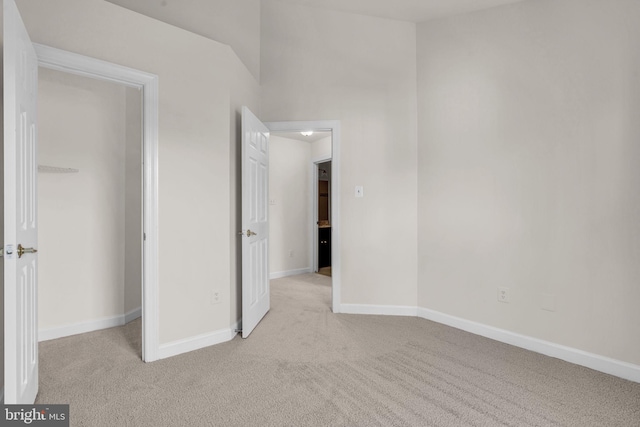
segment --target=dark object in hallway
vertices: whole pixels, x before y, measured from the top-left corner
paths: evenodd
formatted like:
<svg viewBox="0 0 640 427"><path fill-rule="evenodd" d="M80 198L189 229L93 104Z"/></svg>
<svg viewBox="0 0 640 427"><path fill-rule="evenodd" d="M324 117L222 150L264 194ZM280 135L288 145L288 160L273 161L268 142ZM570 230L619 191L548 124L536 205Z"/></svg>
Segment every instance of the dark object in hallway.
<svg viewBox="0 0 640 427"><path fill-rule="evenodd" d="M318 268L319 270L324 267L331 267L331 227L318 227Z"/></svg>

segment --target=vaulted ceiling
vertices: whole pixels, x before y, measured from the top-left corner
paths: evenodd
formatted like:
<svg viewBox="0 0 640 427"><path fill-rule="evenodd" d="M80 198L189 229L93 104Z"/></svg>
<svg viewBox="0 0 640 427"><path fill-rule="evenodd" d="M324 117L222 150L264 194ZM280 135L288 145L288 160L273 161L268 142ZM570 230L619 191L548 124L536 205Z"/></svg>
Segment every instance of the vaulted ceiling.
<svg viewBox="0 0 640 427"><path fill-rule="evenodd" d="M279 2L296 6L305 6L417 23L517 2L524 0L143 0L105 0L112 3L205 37L231 46L253 75L259 80L261 5L266 2Z"/></svg>
<svg viewBox="0 0 640 427"><path fill-rule="evenodd" d="M279 0L288 3L311 6L385 18L415 22L423 22L429 20L488 8L516 2L523 0Z"/></svg>
<svg viewBox="0 0 640 427"><path fill-rule="evenodd" d="M458 14L470 12L521 1L524 0L277 0L281 2L386 18L407 21L416 23ZM263 0L172 0L150 0L144 1L118 0L106 0L159 20L167 20L166 11L174 11L178 8L182 9L180 14L192 17L193 25L201 25L203 16L213 14L219 11L224 13L226 9L251 7ZM194 29L185 28L201 35L207 29Z"/></svg>

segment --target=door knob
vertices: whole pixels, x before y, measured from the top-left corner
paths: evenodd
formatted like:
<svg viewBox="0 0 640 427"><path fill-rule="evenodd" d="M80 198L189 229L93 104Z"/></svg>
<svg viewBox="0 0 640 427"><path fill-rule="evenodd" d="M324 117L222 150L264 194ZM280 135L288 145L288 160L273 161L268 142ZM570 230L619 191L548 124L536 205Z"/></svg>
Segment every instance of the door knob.
<svg viewBox="0 0 640 427"><path fill-rule="evenodd" d="M246 233L246 236L249 237L257 235L257 233L253 232L249 229L248 229ZM239 232L240 235L244 235L245 233L241 231L242 232Z"/></svg>
<svg viewBox="0 0 640 427"><path fill-rule="evenodd" d="M28 253L37 253L37 249L33 248L24 248L20 243L17 248L18 257L21 258L23 254Z"/></svg>

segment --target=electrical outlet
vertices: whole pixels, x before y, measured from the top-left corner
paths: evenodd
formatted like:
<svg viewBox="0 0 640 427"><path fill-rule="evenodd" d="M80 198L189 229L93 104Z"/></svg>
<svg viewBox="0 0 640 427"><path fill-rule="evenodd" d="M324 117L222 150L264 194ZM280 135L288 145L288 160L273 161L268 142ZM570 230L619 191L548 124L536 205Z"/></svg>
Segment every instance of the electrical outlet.
<svg viewBox="0 0 640 427"><path fill-rule="evenodd" d="M217 304L221 302L221 295L219 290L214 290L212 296L212 304Z"/></svg>
<svg viewBox="0 0 640 427"><path fill-rule="evenodd" d="M505 287L498 287L497 290L497 298L499 302L508 303L509 303L509 288Z"/></svg>

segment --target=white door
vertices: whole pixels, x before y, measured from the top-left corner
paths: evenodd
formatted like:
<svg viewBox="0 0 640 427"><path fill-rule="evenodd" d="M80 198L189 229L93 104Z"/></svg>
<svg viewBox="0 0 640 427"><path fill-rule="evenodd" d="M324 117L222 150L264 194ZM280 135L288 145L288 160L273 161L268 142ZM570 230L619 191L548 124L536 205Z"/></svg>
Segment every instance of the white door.
<svg viewBox="0 0 640 427"><path fill-rule="evenodd" d="M242 336L246 339L270 308L268 241L268 186L269 132L266 127L247 107L243 107L242 114L242 270Z"/></svg>
<svg viewBox="0 0 640 427"><path fill-rule="evenodd" d="M4 0L4 50L3 54L4 66L4 249L5 335L4 351L5 355L5 404L32 404L35 400L38 390L37 286L37 256L35 249L37 242L37 209L36 198L37 193L36 132L36 108L38 60L14 0Z"/></svg>

